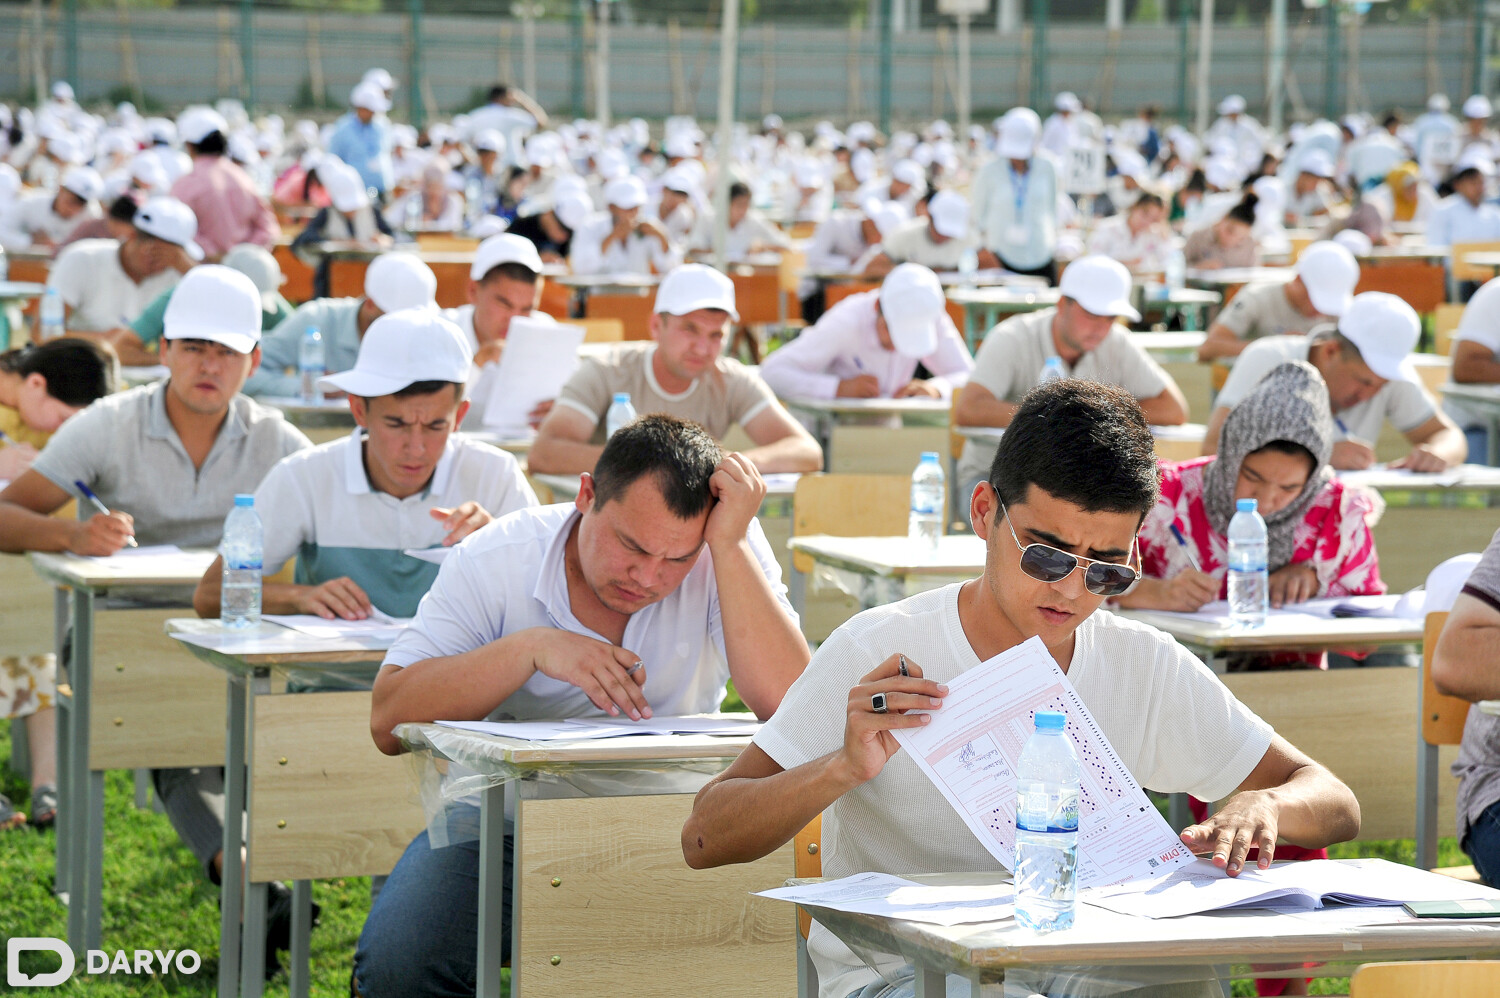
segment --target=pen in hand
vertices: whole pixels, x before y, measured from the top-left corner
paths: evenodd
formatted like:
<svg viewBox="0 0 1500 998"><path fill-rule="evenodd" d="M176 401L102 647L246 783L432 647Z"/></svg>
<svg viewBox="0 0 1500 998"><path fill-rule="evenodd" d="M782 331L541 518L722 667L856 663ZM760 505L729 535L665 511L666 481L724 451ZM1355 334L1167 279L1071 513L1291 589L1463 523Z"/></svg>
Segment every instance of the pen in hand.
<svg viewBox="0 0 1500 998"><path fill-rule="evenodd" d="M1201 566L1198 560L1187 541L1180 527L1175 522L1169 528L1172 534L1188 559L1191 566L1194 570L1202 572Z"/></svg>
<svg viewBox="0 0 1500 998"><path fill-rule="evenodd" d="M75 486L86 500L91 503L98 513L108 515L112 512L82 480L75 480ZM126 538L126 545L130 547L137 547L138 543L133 536Z"/></svg>

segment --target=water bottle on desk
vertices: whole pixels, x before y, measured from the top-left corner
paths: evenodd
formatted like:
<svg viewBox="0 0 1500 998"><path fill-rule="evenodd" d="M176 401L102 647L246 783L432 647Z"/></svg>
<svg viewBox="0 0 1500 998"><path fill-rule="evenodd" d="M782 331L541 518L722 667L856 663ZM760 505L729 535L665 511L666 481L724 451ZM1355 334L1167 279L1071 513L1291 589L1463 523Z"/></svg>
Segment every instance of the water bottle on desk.
<svg viewBox="0 0 1500 998"><path fill-rule="evenodd" d="M263 527L254 506L254 495L238 493L235 497L235 505L226 519L221 544L221 553L223 560L221 594L221 622L225 627L242 628L256 626L261 622L262 589Z"/></svg>
<svg viewBox="0 0 1500 998"><path fill-rule="evenodd" d="M1167 253L1164 263L1164 280L1168 296L1183 289L1185 282L1186 263L1184 253L1181 247L1174 245Z"/></svg>
<svg viewBox="0 0 1500 998"><path fill-rule="evenodd" d="M612 436L622 427L635 420L637 415L632 405L630 394L621 392L613 394L613 399L606 415L606 426L607 438Z"/></svg>
<svg viewBox="0 0 1500 998"><path fill-rule="evenodd" d="M1057 355L1046 358L1043 369L1039 377L1038 385L1045 385L1055 381L1065 380L1067 375L1064 369L1062 359Z"/></svg>
<svg viewBox="0 0 1500 998"><path fill-rule="evenodd" d="M945 477L937 452L923 452L911 480L909 526L909 539L922 541L930 550L936 551L943 532Z"/></svg>
<svg viewBox="0 0 1500 998"><path fill-rule="evenodd" d="M1254 626L1264 623L1268 606L1267 529L1255 499L1238 499L1236 505L1237 511L1228 526L1228 591L1231 619L1235 624Z"/></svg>
<svg viewBox="0 0 1500 998"><path fill-rule="evenodd" d="M0 282L7 281L9 276L8 265L8 258L3 247L0 247Z"/></svg>
<svg viewBox="0 0 1500 998"><path fill-rule="evenodd" d="M65 335L65 306L56 288L48 287L45 292L40 306L39 319L38 342L46 342L60 338Z"/></svg>
<svg viewBox="0 0 1500 998"><path fill-rule="evenodd" d="M422 229L423 217L422 194L418 191L407 195L404 207L404 213L403 228L409 233L417 233Z"/></svg>
<svg viewBox="0 0 1500 998"><path fill-rule="evenodd" d="M315 327L308 327L305 331L299 346L298 363L301 399L306 404L317 404L323 402L323 391L319 383L320 379L327 373L324 343L319 330Z"/></svg>
<svg viewBox="0 0 1500 998"><path fill-rule="evenodd" d="M1018 924L1042 933L1071 927L1074 921L1081 770L1076 752L1065 731L1066 715L1057 711L1036 711L1034 721L1036 729L1023 748L1017 767L1016 836L1013 875L1016 891L1015 914Z"/></svg>

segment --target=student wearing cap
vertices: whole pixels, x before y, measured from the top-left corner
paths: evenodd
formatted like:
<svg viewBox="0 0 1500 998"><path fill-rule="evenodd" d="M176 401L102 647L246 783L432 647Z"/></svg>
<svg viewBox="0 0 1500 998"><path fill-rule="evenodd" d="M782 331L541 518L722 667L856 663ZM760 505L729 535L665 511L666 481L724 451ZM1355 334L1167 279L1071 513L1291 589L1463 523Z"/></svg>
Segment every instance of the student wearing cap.
<svg viewBox="0 0 1500 998"><path fill-rule="evenodd" d="M496 129L506 140L505 161L507 165L526 165L523 153L524 140L539 127L548 128L548 115L526 92L502 82L489 88L486 104L469 112L470 127L477 130Z"/></svg>
<svg viewBox="0 0 1500 998"><path fill-rule="evenodd" d="M1500 384L1500 281L1492 279L1482 285L1469 301L1454 337L1450 353L1452 361L1451 380L1461 384ZM1468 463L1489 464L1488 419L1481 413L1474 412L1460 401L1445 396L1442 407L1464 431L1468 444Z"/></svg>
<svg viewBox="0 0 1500 998"><path fill-rule="evenodd" d="M1243 173L1249 173L1257 168L1263 156L1267 140L1265 131L1258 121L1246 113L1247 103L1242 96L1236 94L1225 97L1218 106L1219 117L1204 135L1204 144L1210 148L1221 142L1233 150L1234 159Z"/></svg>
<svg viewBox="0 0 1500 998"><path fill-rule="evenodd" d="M269 332L293 313L293 307L280 293L280 287L286 280L274 256L262 247L247 244L231 248L223 257L222 264L244 274L252 280L260 294L262 306L262 332ZM160 293L128 326L114 330L109 339L124 366L145 366L159 363L157 350L164 326L165 313L175 287Z"/></svg>
<svg viewBox="0 0 1500 998"><path fill-rule="evenodd" d="M261 368L246 385L245 393L258 396L295 397L300 393L300 377L296 372L300 345L308 328L317 328L322 336L326 368L331 374L350 369L356 364L360 342L372 323L383 314L410 308L435 308L436 277L428 266L414 254L396 252L379 255L365 271L364 296L357 298L320 298L305 303L267 334L262 345L263 357Z"/></svg>
<svg viewBox="0 0 1500 998"><path fill-rule="evenodd" d="M816 228L805 252L806 267L797 288L804 320L815 324L825 311L825 294L823 285L813 274L861 273L866 262L879 252L881 239L912 218L900 202L885 202L872 198L862 202L860 209L838 209Z"/></svg>
<svg viewBox="0 0 1500 998"><path fill-rule="evenodd" d="M64 172L58 190L54 193L44 190L31 192L18 197L0 213L0 248L13 252L31 249L52 250L66 240L73 228L85 221L102 215L98 200L103 192L103 182L98 173L89 167L75 165Z"/></svg>
<svg viewBox="0 0 1500 998"><path fill-rule="evenodd" d="M1077 140L1074 115L1082 109L1082 101L1071 91L1064 91L1057 94L1054 101L1054 112L1044 122L1039 142L1039 146L1059 158L1066 156Z"/></svg>
<svg viewBox="0 0 1500 998"><path fill-rule="evenodd" d="M975 368L955 403L954 422L961 426L1008 427L1023 397L1036 385L1049 358L1059 357L1065 377L1118 385L1137 400L1152 425L1178 425L1187 419L1187 402L1173 379L1134 341L1117 319L1139 320L1139 314L1130 304L1131 278L1123 264L1104 256L1087 256L1068 264L1060 284L1061 299L1056 307L1011 317L988 332L975 358ZM995 453L994 444L974 439L966 440L957 475L966 490L986 475Z"/></svg>
<svg viewBox="0 0 1500 998"><path fill-rule="evenodd" d="M317 175L331 203L315 215L293 241L290 248L297 257L314 268L313 293L315 298L329 297L330 258L319 248L323 242L352 242L367 248L389 248L394 242L394 233L381 213L372 206L364 182L353 168L331 157L326 157L318 162Z"/></svg>
<svg viewBox="0 0 1500 998"><path fill-rule="evenodd" d="M701 221L697 205L700 198L697 180L692 171L685 168L674 168L665 172L660 179L660 191L655 213L656 217L672 242L677 245L690 245L698 234Z"/></svg>
<svg viewBox="0 0 1500 998"><path fill-rule="evenodd" d="M1251 344L1241 353L1216 401L1205 435L1204 454L1216 454L1220 429L1231 410L1272 370L1286 361L1307 361L1325 380L1338 436L1330 459L1334 469L1362 469L1375 463L1373 445L1387 420L1409 440L1413 450L1389 466L1434 473L1464 461L1468 445L1461 430L1440 410L1411 365L1410 356L1420 337L1420 322L1412 307L1396 296L1380 292L1357 294L1336 322L1315 328L1308 336L1271 336Z"/></svg>
<svg viewBox="0 0 1500 998"><path fill-rule="evenodd" d="M770 354L760 366L761 377L781 398L886 397L921 397L947 398L965 383L974 363L947 310L942 288L934 272L918 264L906 263L891 270L878 289L849 296L824 313L815 325L804 330L797 338ZM927 379L914 378L919 363L931 374Z"/></svg>
<svg viewBox="0 0 1500 998"><path fill-rule="evenodd" d="M1441 199L1431 212L1427 222L1425 237L1428 246L1449 247L1462 243L1500 241L1500 206L1486 200L1488 183L1495 174L1494 162L1487 155L1476 150L1468 150L1459 159L1449 183L1452 193ZM1479 286L1474 282L1460 282L1459 299L1466 302Z"/></svg>
<svg viewBox="0 0 1500 998"><path fill-rule="evenodd" d="M178 124L179 133L192 160L192 169L173 184L171 194L187 205L199 220L198 239L208 259L218 260L233 246L247 243L269 248L280 236L280 227L268 202L245 171L227 156L228 126L223 116L208 108L191 108L183 114Z"/></svg>
<svg viewBox="0 0 1500 998"><path fill-rule="evenodd" d="M928 216L915 218L898 226L882 238L879 251L868 262L861 273L867 278L882 278L896 266L903 263L916 263L935 271L951 272L958 270L964 255L975 248L970 229L970 205L963 196L953 191L939 191L928 200Z"/></svg>
<svg viewBox="0 0 1500 998"><path fill-rule="evenodd" d="M1134 275L1158 275L1163 273L1166 260L1175 245L1175 239L1166 221L1167 213L1165 202L1161 195L1151 191L1141 191L1125 211L1097 223L1089 239L1089 253L1108 256L1124 264Z"/></svg>
<svg viewBox="0 0 1500 998"><path fill-rule="evenodd" d="M570 245L572 270L576 274L597 275L667 273L682 261L682 249L673 244L658 221L641 217L641 209L648 198L644 183L633 175L610 180L603 189L608 211L593 215L574 232Z"/></svg>
<svg viewBox="0 0 1500 998"><path fill-rule="evenodd" d="M568 192L543 199L540 204L523 202L518 209L518 214L524 208L535 208L530 214L521 214L507 227L507 232L527 239L532 242L545 263L565 264L569 257L573 233L587 221L593 212L593 206L587 195L577 192Z"/></svg>
<svg viewBox="0 0 1500 998"><path fill-rule="evenodd" d="M106 333L123 328L161 294L176 285L183 275L205 256L195 240L196 220L188 207L173 197L159 196L149 200L134 214L132 234L123 243L105 239L83 240L61 251L48 274L48 286L57 289L67 311L66 326L71 330L84 333Z"/></svg>
<svg viewBox="0 0 1500 998"><path fill-rule="evenodd" d="M256 508L265 526L264 563L278 567L296 557L295 582L264 585L263 612L318 615L325 618L365 619L374 611L401 618L411 617L439 572L439 565L403 554L405 550L451 546L499 516L537 503L514 456L457 432L466 414L465 388L471 355L458 328L431 309L409 309L377 318L361 343L355 368L323 379L326 386L346 393L357 428L348 437L291 455L272 468L256 490ZM194 593L194 608L205 618L220 614L221 558L206 571Z"/></svg>
<svg viewBox="0 0 1500 998"><path fill-rule="evenodd" d="M1127 590L1139 574L1135 540L1141 521L1157 501L1157 465L1147 418L1125 390L1088 381L1064 380L1032 390L1020 407L982 484L973 491L968 510L977 536L985 541L985 565L978 577L861 613L830 635L748 747L698 794L681 836L684 859L695 870L752 861L782 846L821 813L823 873L832 878L870 871L896 874L999 870L997 861L892 736L896 728L915 728L945 710L949 683L1029 640L1038 639L1139 784L1157 792L1188 792L1207 800L1228 799L1212 816L1183 830L1181 843L1230 876L1270 866L1279 838L1312 848L1353 837L1359 829L1359 805L1350 790L1243 706L1207 668L1167 634L1103 610L1104 601ZM1056 972L1009 968L992 993L1175 998L1223 994L1209 967L1200 982L1150 985L1148 981L1180 981L1182 977L1144 972L1133 987L1131 968L1079 966ZM823 996L912 996L914 983L911 962L894 955L853 952L815 921L806 943ZM1151 963L1150 945L1140 945L1139 963Z"/></svg>
<svg viewBox="0 0 1500 998"><path fill-rule="evenodd" d="M393 755L403 750L391 731L399 723L443 719L541 719L668 716L717 710L728 679L758 717L769 717L809 657L774 556L755 515L767 487L744 454L726 455L702 427L664 414L644 415L612 436L591 474L583 474L576 502L514 512L478 532L449 556L412 624L389 651L374 687L371 733L379 749ZM451 845L435 849L425 831L408 846L372 908L355 952L353 992L366 998L421 998L474 993L478 912L478 807L460 800L444 815ZM668 775L660 786L691 791L703 778ZM509 925L497 928L508 951Z"/></svg>
<svg viewBox="0 0 1500 998"><path fill-rule="evenodd" d="M753 253L781 252L791 248L791 242L780 229L768 221L751 203L751 189L743 181L735 181L730 185L729 223L726 235L726 257L731 262L743 261ZM716 225L712 209L704 211L697 231L695 248L704 252L713 250Z"/></svg>
<svg viewBox="0 0 1500 998"><path fill-rule="evenodd" d="M1060 184L1056 160L1048 153L1036 151L1040 120L1029 108L1014 108L1000 119L997 157L982 168L973 183L974 213L981 255L981 266L1000 266L1017 273L1044 276L1051 284L1057 281L1056 256Z"/></svg>
<svg viewBox="0 0 1500 998"><path fill-rule="evenodd" d="M532 472L570 474L590 471L598 460L605 439L606 415L615 393L628 393L637 414L662 412L698 423L721 441L732 425L740 425L756 445L743 455L762 473L815 471L822 468L822 450L809 433L783 408L759 374L722 353L730 321L738 321L732 281L704 264L686 264L669 273L658 288L650 325L652 344L623 344L602 355L585 357L542 424L527 461Z"/></svg>
<svg viewBox="0 0 1500 998"><path fill-rule="evenodd" d="M169 370L168 379L103 398L62 425L28 471L0 493L0 551L66 551L81 556L109 556L121 550L132 536L142 545L170 544L199 548L215 547L236 493L252 493L271 467L283 458L309 446L307 439L278 413L238 393L260 361L260 295L248 277L222 265L204 265L185 275L166 312L162 361ZM221 866L223 792L220 768L154 770L156 791L175 829L216 884ZM50 515L78 495L74 482L82 482L111 510L80 522ZM286 948L290 925L290 892L278 891L270 938Z"/></svg>
<svg viewBox="0 0 1500 998"><path fill-rule="evenodd" d="M1207 336L1198 349L1198 360L1204 362L1227 357L1236 357L1252 342L1266 336L1306 334L1316 325L1338 318L1348 306L1359 278L1359 266L1351 251L1334 241L1321 241L1308 246L1297 260L1295 278L1289 282L1255 284L1242 289L1210 325Z"/></svg>
<svg viewBox="0 0 1500 998"><path fill-rule="evenodd" d="M386 225L392 230L400 228L415 232L431 232L454 233L463 229L465 216L465 197L453 187L454 172L446 159L434 156L422 168L418 188L394 200L384 211Z"/></svg>
<svg viewBox="0 0 1500 998"><path fill-rule="evenodd" d="M1297 164L1297 173L1285 206L1284 221L1287 226L1308 226L1325 219L1338 199L1335 187L1335 167L1332 157L1322 150L1313 149L1301 156Z"/></svg>
<svg viewBox="0 0 1500 998"><path fill-rule="evenodd" d="M367 188L372 188L383 201L391 188L393 168L391 158L392 140L389 121L383 116L391 109L391 102L376 83L364 82L354 87L350 98L351 110L339 119L327 143L327 151L357 172Z"/></svg>
<svg viewBox="0 0 1500 998"><path fill-rule="evenodd" d="M1488 126L1493 114L1493 106L1488 97L1483 94L1473 94L1462 104L1463 128L1459 137L1465 154L1471 151L1492 160L1500 151L1500 137Z"/></svg>
<svg viewBox="0 0 1500 998"><path fill-rule="evenodd" d="M443 311L443 316L456 325L468 345L473 367L469 375L470 425L483 425L483 408L489 397L512 319L520 316L552 324L552 317L538 310L542 291L542 263L536 248L527 240L508 232L484 239L476 249L467 289L469 304ZM551 401L541 403L530 415L533 425L539 425L551 408Z"/></svg>
<svg viewBox="0 0 1500 998"><path fill-rule="evenodd" d="M857 203L864 204L872 197L881 202L898 202L904 207L909 215L914 214L919 203L927 192L927 181L926 174L921 165L910 159L901 159L892 164L889 178L878 178L859 189Z"/></svg>

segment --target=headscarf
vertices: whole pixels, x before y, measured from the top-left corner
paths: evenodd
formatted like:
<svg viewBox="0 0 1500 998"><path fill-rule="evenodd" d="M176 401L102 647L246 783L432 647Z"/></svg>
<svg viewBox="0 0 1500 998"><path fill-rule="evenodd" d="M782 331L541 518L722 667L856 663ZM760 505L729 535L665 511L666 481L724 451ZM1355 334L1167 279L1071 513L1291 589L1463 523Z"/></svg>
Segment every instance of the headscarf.
<svg viewBox="0 0 1500 998"><path fill-rule="evenodd" d="M1317 370L1305 362L1294 361L1281 364L1268 374L1253 391L1231 410L1222 427L1217 458L1205 469L1203 495L1206 514L1213 529L1222 536L1227 534L1229 522L1236 510L1235 487L1244 457L1279 439L1302 445L1315 457L1315 465L1299 496L1284 508L1265 517L1268 535L1268 569L1273 572L1289 563L1295 550L1295 532L1306 512L1333 475L1328 466L1335 437L1328 390Z"/></svg>
<svg viewBox="0 0 1500 998"><path fill-rule="evenodd" d="M1409 222L1414 220L1419 203L1417 184L1420 177L1418 164L1411 162L1406 162L1393 169L1386 175L1385 182L1391 192L1394 207L1392 221L1401 222Z"/></svg>

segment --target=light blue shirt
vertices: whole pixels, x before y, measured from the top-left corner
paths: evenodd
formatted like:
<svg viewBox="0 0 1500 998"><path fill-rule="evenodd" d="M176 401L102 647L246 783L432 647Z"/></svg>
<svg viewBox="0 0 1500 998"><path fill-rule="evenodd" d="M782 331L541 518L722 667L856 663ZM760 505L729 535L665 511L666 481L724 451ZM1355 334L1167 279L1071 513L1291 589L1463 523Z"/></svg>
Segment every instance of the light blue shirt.
<svg viewBox="0 0 1500 998"><path fill-rule="evenodd" d="M977 226L981 247L996 253L1004 265L1025 270L1038 269L1053 261L1057 242L1057 206L1058 182L1055 161L1046 153L1038 152L1032 158L1022 187L1018 190L1012 179L1012 166L1008 159L994 159L982 169L973 186L973 217Z"/></svg>
<svg viewBox="0 0 1500 998"><path fill-rule="evenodd" d="M318 328L323 340L326 371L331 374L353 369L357 357L361 338L357 323L358 313L364 298L324 298L307 302L263 337L261 342L262 360L260 368L247 380L243 392L248 395L266 397L296 397L300 392L300 376L297 371L299 349L306 329L313 327Z"/></svg>
<svg viewBox="0 0 1500 998"><path fill-rule="evenodd" d="M1482 202L1477 208L1461 195L1453 194L1441 200L1432 213L1427 224L1426 241L1429 246L1447 247L1458 243L1500 241L1500 207L1490 202Z"/></svg>
<svg viewBox="0 0 1500 998"><path fill-rule="evenodd" d="M388 123L381 117L373 118L369 124L362 123L354 112L350 112L339 120L329 140L328 151L356 170L367 185L384 194L392 187L393 168L391 156L392 140Z"/></svg>

